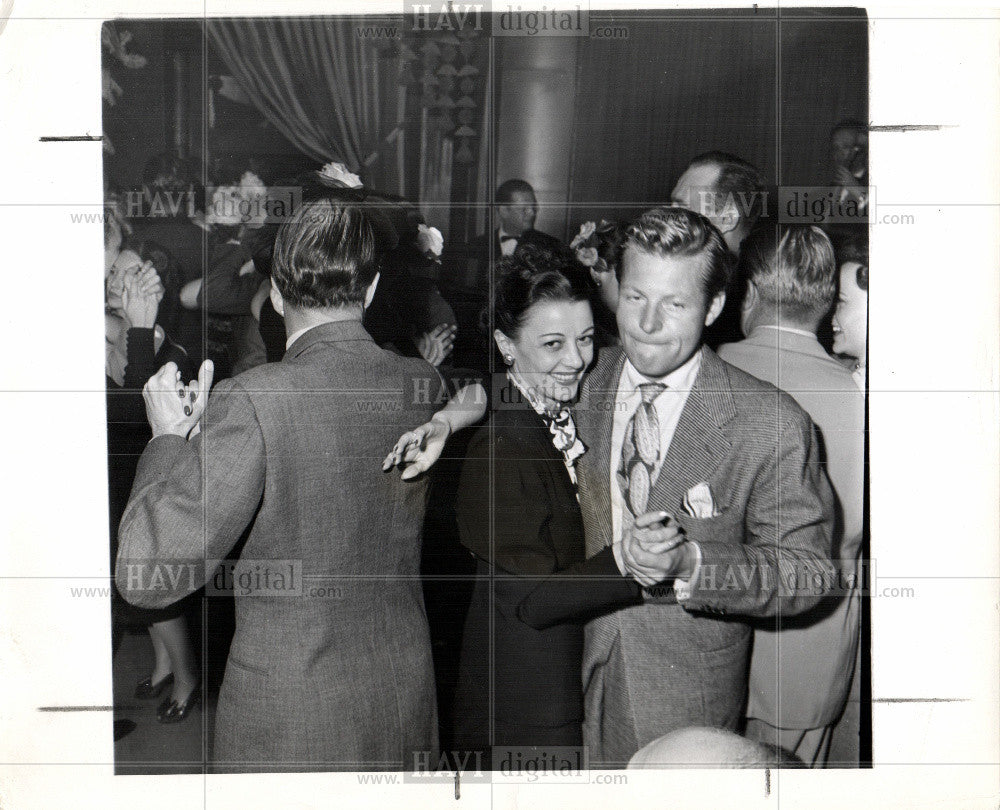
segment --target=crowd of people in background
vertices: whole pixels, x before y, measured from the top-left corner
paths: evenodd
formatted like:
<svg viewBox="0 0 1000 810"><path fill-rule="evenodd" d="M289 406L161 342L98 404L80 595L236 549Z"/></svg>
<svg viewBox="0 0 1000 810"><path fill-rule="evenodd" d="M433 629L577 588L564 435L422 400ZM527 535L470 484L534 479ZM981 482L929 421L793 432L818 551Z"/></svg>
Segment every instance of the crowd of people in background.
<svg viewBox="0 0 1000 810"><path fill-rule="evenodd" d="M224 770L375 769L409 767L415 753L460 750L491 756L502 746L588 746L591 763L615 767L701 762L714 751L721 764L858 765L860 743L860 650L868 272L867 225L783 224L768 210L766 188L755 166L723 151L695 156L657 209L582 222L568 243L536 229L536 192L523 178L502 182L489 209L492 228L469 242L448 245L411 202L372 190L337 162L268 187L258 166L219 168L208 187L199 168L173 154L151 159L139 191L108 190L105 223L106 359L112 560L118 571L112 614L116 650L125 628L148 630L156 662L134 697L155 701L160 723L184 722L204 696L187 615L208 574L168 592L138 589L123 569L136 560L299 559L306 579L347 583L339 601L236 598L236 619L219 700L213 759ZM842 194L867 204L866 129L849 121L833 132L834 182ZM388 412L358 410L358 399L398 397L399 382L420 397ZM274 217L275 187L296 189L295 209Z"/></svg>

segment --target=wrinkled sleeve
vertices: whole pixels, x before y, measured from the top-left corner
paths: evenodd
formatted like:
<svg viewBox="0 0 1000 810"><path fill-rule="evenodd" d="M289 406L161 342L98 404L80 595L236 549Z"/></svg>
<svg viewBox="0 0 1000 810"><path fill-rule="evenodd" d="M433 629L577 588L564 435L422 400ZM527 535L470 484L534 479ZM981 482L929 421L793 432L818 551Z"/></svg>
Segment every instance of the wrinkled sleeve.
<svg viewBox="0 0 1000 810"><path fill-rule="evenodd" d="M229 380L221 382L212 393L202 421L202 431L191 441L170 434L150 440L141 457L131 495L119 527L119 548L116 569L116 584L127 601L142 607L161 608L182 598L205 584L206 562L224 558L253 519L263 493L265 474L265 450L263 437L250 397L236 382Z"/></svg>

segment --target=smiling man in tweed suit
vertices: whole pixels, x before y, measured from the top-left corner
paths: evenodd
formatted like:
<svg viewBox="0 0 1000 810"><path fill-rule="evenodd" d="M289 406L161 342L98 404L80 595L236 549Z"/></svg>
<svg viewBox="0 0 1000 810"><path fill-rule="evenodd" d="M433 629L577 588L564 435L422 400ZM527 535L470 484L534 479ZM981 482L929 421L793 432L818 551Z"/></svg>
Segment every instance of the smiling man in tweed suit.
<svg viewBox="0 0 1000 810"><path fill-rule="evenodd" d="M722 311L730 262L722 237L706 218L683 208L647 211L630 229L621 264L618 321L624 350L606 348L586 381L576 424L589 451L580 460L579 478L589 557L611 542L620 566L647 587L644 604L599 617L588 624L584 664L585 712L584 739L593 765L620 768L641 747L671 730L696 725L738 729L744 709L751 630L743 618L799 613L811 608L831 586L832 492L818 464L817 437L809 417L789 396L723 362L702 343L702 332Z"/></svg>

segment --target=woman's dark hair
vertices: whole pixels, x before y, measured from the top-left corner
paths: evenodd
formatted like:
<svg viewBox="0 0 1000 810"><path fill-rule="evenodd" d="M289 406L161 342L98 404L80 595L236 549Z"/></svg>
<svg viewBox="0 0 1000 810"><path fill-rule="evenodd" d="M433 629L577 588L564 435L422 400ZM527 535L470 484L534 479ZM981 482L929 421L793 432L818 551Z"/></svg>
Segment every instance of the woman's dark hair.
<svg viewBox="0 0 1000 810"><path fill-rule="evenodd" d="M839 240L836 250L836 254L838 266L842 266L846 262L853 262L860 265L856 272L856 282L859 288L867 292L869 281L869 247L867 231L857 231L848 234Z"/></svg>
<svg viewBox="0 0 1000 810"><path fill-rule="evenodd" d="M502 259L498 267L499 277L495 285L493 298L494 326L512 339L516 339L531 307L540 302L566 302L589 301L586 276L570 264L543 250L537 250Z"/></svg>
<svg viewBox="0 0 1000 810"><path fill-rule="evenodd" d="M302 308L325 308L363 303L366 291L378 271L379 244L376 230L361 207L329 197L312 200L303 204L279 229L273 250L272 276L279 291L287 303Z"/></svg>

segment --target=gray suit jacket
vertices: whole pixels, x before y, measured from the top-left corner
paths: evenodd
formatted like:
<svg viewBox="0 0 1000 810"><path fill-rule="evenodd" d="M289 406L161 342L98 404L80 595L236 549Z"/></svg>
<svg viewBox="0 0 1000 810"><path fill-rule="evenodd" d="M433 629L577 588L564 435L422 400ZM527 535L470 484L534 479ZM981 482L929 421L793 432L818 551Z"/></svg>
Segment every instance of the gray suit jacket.
<svg viewBox="0 0 1000 810"><path fill-rule="evenodd" d="M844 587L810 611L785 621L779 632L767 625L755 629L749 684L748 715L784 729L812 729L831 724L841 714L848 696L859 642L861 611L860 587L846 587L859 575L863 514L864 434L864 396L855 384L850 371L826 353L816 338L763 326L754 330L744 341L720 347L719 356L739 368L786 391L812 416L824 446L823 467L837 495L840 518L835 536L835 563L843 575Z"/></svg>
<svg viewBox="0 0 1000 810"><path fill-rule="evenodd" d="M428 364L381 351L357 321L319 325L297 339L280 363L264 365L219 384L211 395L199 435L189 442L171 435L153 439L144 452L121 526L117 581L127 600L150 607L166 604L199 587L206 576L204 561L223 559L249 525L250 531L234 578L237 624L218 704L214 757L219 770L379 770L412 767L412 752L436 752L436 706L429 636L419 579L420 539L427 484L380 472L380 460L404 430L429 418L438 404L439 376Z"/></svg>
<svg viewBox="0 0 1000 810"><path fill-rule="evenodd" d="M647 603L595 619L588 625L584 661L585 716L584 737L592 762L620 768L642 746L675 728L702 725L736 728L741 722L746 691L750 628L740 617L798 613L810 608L831 585L832 492L818 465L816 435L809 417L789 396L721 361L710 349L703 348L702 363L649 499L649 510L669 510L702 550L701 565L684 606L679 605L670 586L647 590ZM579 461L579 479L588 557L612 540L610 488L611 437L617 387L625 357L620 348L608 348L586 380L576 418L579 433L589 450ZM710 486L718 515L699 519L686 515L681 504L686 491L702 482Z"/></svg>

